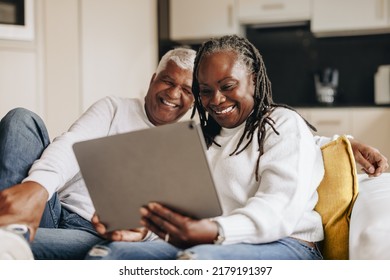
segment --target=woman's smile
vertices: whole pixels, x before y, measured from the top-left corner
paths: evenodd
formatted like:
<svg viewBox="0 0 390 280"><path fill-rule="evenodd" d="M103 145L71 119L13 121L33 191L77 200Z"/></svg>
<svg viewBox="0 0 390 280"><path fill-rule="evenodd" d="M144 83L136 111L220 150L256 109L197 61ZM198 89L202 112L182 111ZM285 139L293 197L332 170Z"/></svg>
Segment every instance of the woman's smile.
<svg viewBox="0 0 390 280"><path fill-rule="evenodd" d="M233 106L230 106L224 109L222 108L214 108L212 109L215 114L217 115L224 116L228 114L233 112L236 108L236 105L231 105Z"/></svg>
<svg viewBox="0 0 390 280"><path fill-rule="evenodd" d="M254 88L253 75L248 72L246 67L239 61L236 53L228 51L223 51L204 56L199 67L198 78L200 89L200 96L202 105L221 127L232 128L237 127L245 121L253 109L254 103Z"/></svg>

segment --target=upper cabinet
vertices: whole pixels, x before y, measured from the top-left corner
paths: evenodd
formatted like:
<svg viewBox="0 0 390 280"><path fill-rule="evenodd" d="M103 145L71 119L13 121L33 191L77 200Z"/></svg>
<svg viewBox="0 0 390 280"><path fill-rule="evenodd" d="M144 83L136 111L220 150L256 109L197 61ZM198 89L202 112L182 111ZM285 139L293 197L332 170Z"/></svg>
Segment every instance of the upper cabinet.
<svg viewBox="0 0 390 280"><path fill-rule="evenodd" d="M169 38L174 41L183 42L200 42L211 37L217 37L229 34L239 34L244 35L245 25L256 25L263 27L295 24L310 21L311 29L315 36L337 36L360 35L390 33L390 0L195 0L166 0L169 4Z"/></svg>
<svg viewBox="0 0 390 280"><path fill-rule="evenodd" d="M176 41L196 41L220 36L239 33L239 26L237 16L236 0L182 0L170 0L170 39Z"/></svg>
<svg viewBox="0 0 390 280"><path fill-rule="evenodd" d="M380 33L386 33L390 32L390 0L312 0L312 10L311 31L317 36L335 36L356 35L360 35Z"/></svg>
<svg viewBox="0 0 390 280"><path fill-rule="evenodd" d="M311 0L238 0L238 18L241 24L274 24L305 21L309 21L311 16Z"/></svg>

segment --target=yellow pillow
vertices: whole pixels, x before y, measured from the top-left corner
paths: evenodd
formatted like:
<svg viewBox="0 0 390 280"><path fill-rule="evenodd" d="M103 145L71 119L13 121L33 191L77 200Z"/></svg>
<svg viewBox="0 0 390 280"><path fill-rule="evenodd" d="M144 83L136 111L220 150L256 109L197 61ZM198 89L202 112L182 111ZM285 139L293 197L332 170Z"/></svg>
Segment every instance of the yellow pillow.
<svg viewBox="0 0 390 280"><path fill-rule="evenodd" d="M319 201L314 209L321 215L324 228L324 240L322 246L322 253L325 259L349 259L349 224L352 207L358 193L358 187L356 167L352 149L349 140L344 136L340 136L339 138L321 147L324 162L325 172L324 177L318 189Z"/></svg>

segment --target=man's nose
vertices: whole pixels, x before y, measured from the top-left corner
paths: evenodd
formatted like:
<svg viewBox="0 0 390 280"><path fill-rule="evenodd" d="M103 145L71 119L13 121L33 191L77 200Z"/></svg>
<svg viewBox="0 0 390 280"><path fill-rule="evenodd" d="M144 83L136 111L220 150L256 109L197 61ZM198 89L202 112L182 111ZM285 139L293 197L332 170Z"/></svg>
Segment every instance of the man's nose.
<svg viewBox="0 0 390 280"><path fill-rule="evenodd" d="M168 96L169 94L170 98L175 99L179 99L182 93L182 90L180 86L174 86L176 87L171 87L168 91Z"/></svg>

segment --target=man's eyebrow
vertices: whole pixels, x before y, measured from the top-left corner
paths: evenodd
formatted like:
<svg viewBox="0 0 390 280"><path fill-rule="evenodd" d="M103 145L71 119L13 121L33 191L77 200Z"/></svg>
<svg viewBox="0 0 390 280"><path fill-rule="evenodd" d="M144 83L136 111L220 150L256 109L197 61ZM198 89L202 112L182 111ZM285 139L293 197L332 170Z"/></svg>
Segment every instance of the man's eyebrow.
<svg viewBox="0 0 390 280"><path fill-rule="evenodd" d="M173 80L173 78L170 78L172 77L168 74L165 74L161 75L162 80L163 79L166 79Z"/></svg>

